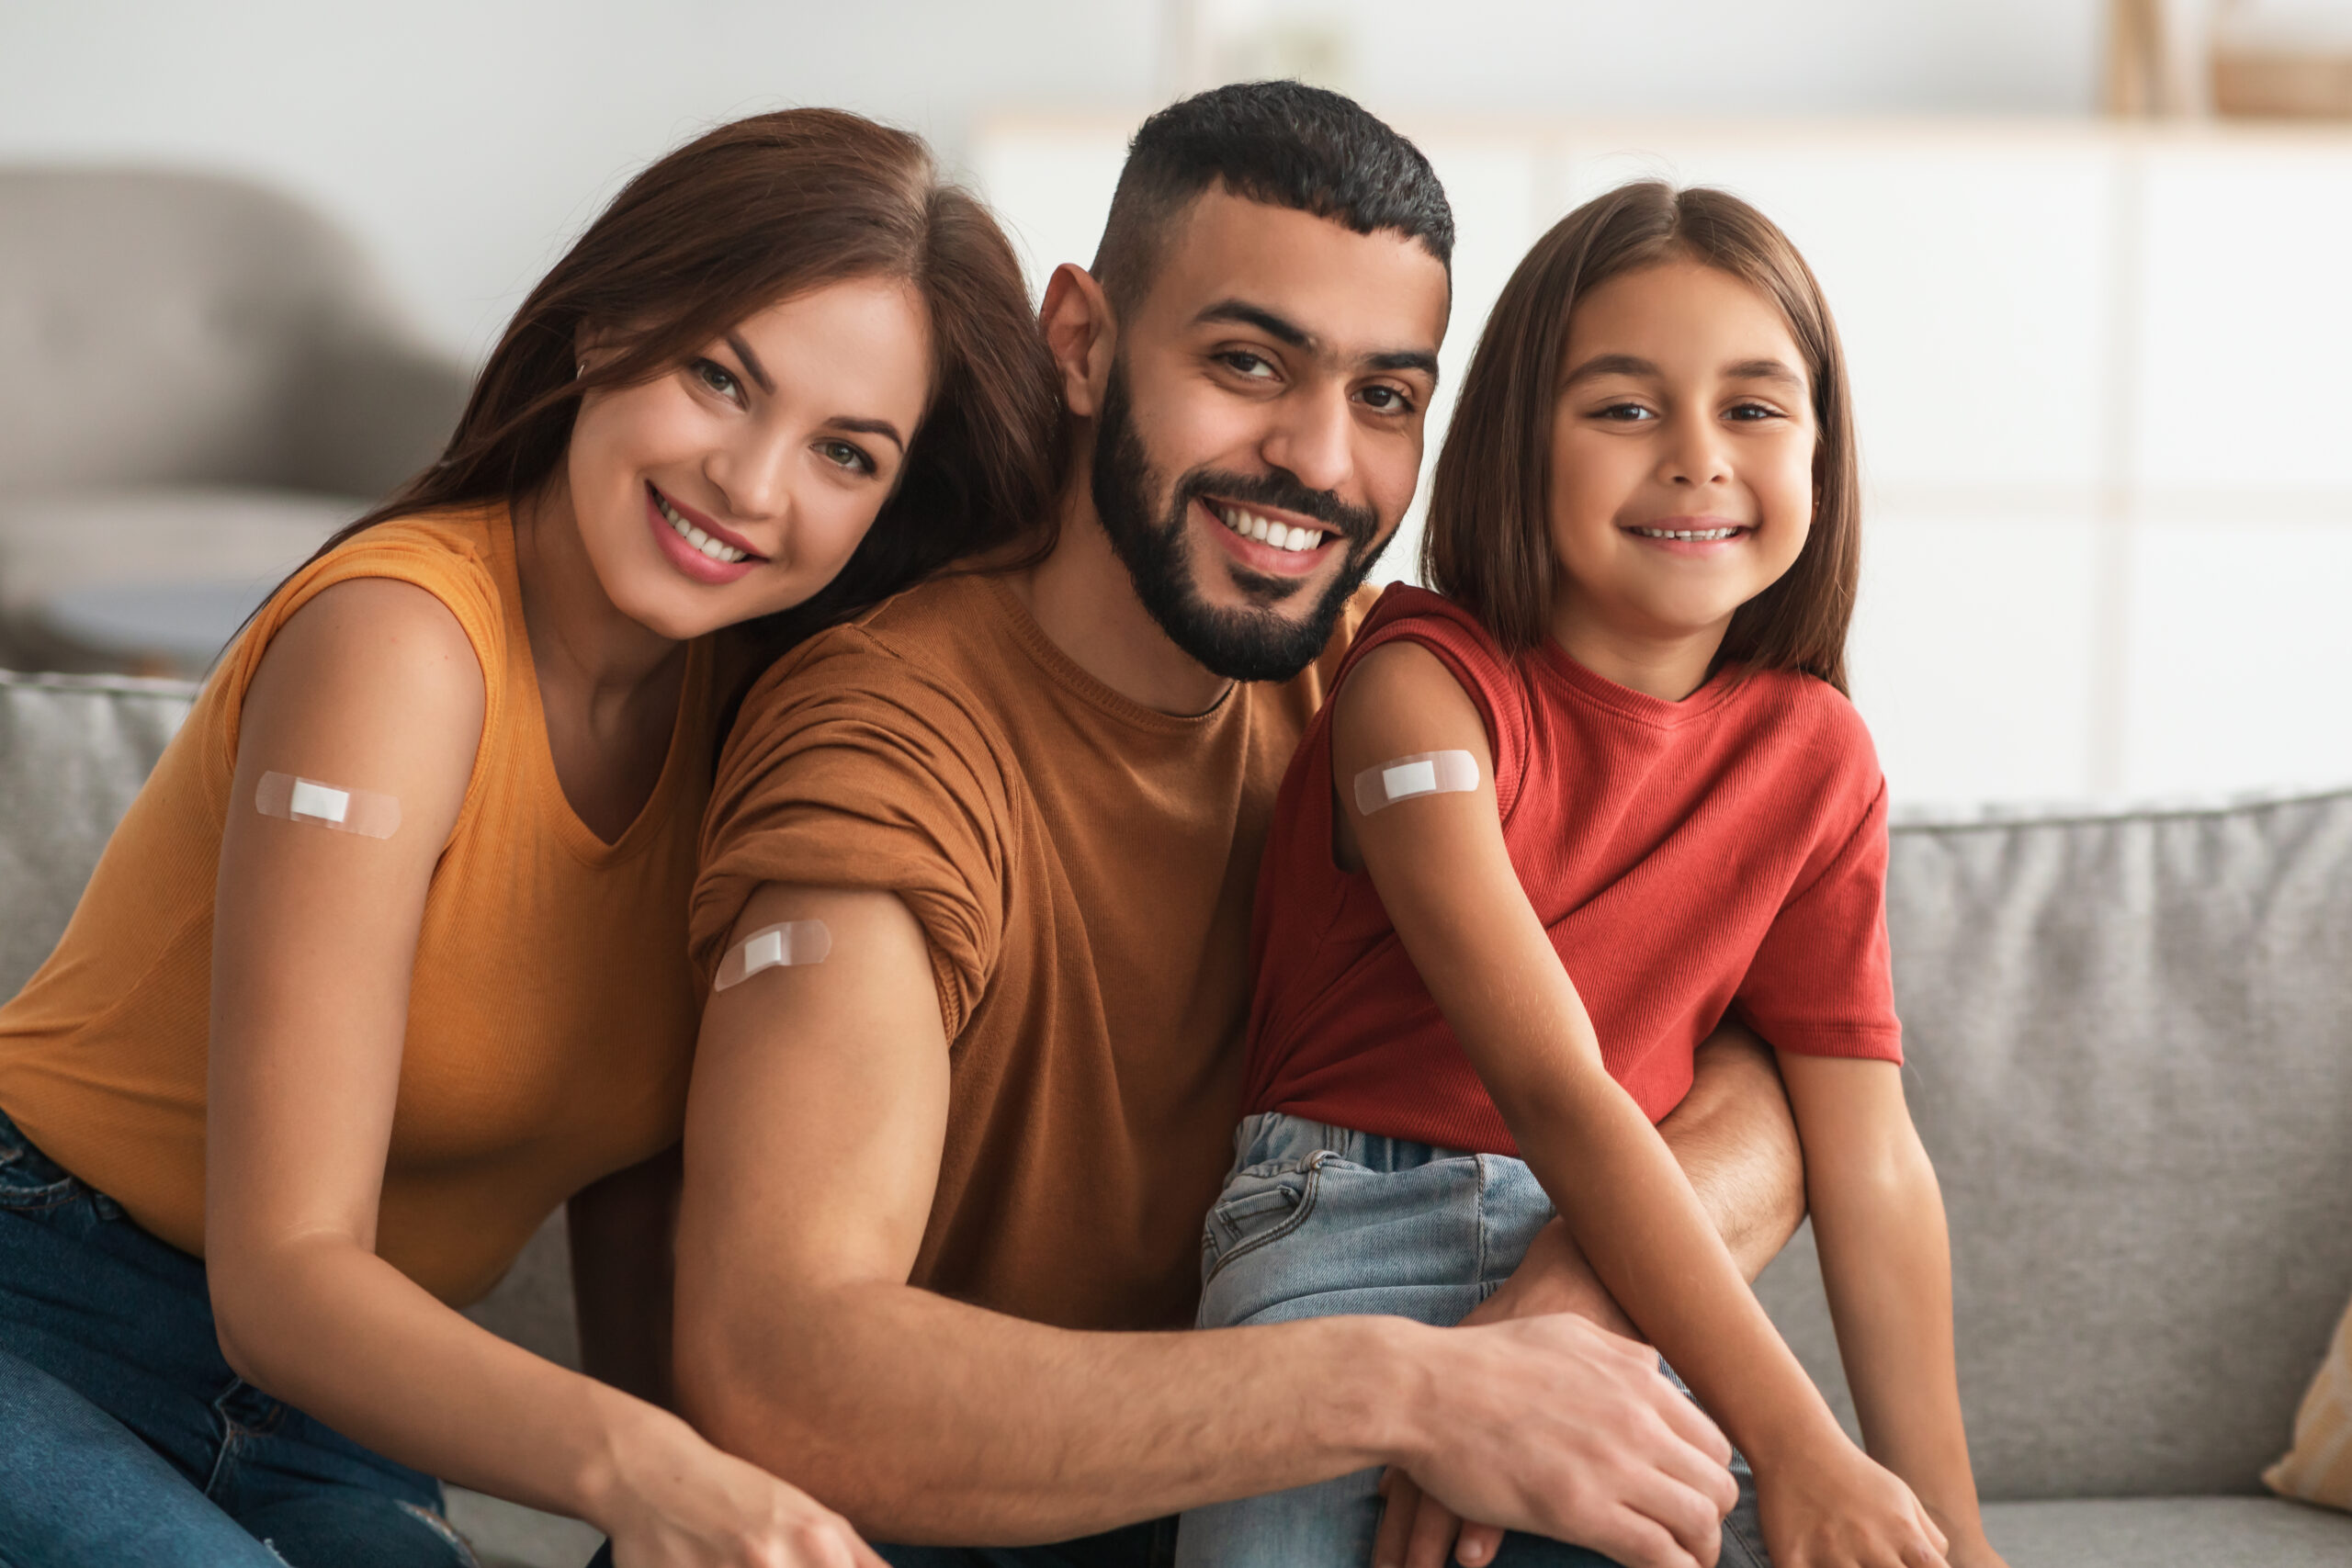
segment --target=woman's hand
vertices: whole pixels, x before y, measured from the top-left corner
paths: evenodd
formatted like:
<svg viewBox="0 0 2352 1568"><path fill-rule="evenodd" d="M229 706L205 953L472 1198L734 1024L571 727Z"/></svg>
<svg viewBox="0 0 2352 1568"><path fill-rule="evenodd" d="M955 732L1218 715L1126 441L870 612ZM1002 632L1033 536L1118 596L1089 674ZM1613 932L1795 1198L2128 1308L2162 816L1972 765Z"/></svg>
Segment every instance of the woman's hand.
<svg viewBox="0 0 2352 1568"><path fill-rule="evenodd" d="M718 1450L674 1417L658 1416L648 1439L616 1456L610 1485L616 1496L598 1521L610 1537L615 1568L887 1568L883 1561L840 1516L763 1470Z"/></svg>
<svg viewBox="0 0 2352 1568"><path fill-rule="evenodd" d="M1775 1568L1954 1568L1945 1554L1951 1541L1908 1485L1842 1438L1788 1452L1774 1464L1758 1467L1758 1501L1767 1548Z"/></svg>

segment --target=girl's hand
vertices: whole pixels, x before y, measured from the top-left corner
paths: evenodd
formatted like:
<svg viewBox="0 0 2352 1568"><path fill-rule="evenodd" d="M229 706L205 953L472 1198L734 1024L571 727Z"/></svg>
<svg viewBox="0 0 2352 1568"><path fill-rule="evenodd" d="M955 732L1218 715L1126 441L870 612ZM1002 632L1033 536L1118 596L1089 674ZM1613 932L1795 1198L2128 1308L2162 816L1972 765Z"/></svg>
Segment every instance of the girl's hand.
<svg viewBox="0 0 2352 1568"><path fill-rule="evenodd" d="M708 1444L675 1417L664 1417L665 1432L636 1451L621 1456L614 1483L619 1493L606 1522L615 1568L888 1568L843 1518L777 1478Z"/></svg>
<svg viewBox="0 0 2352 1568"><path fill-rule="evenodd" d="M1993 1547L1980 1527L1973 1529L1947 1525L1946 1529L1950 1541L1946 1553L1951 1568L2007 1568L2006 1562Z"/></svg>
<svg viewBox="0 0 2352 1568"><path fill-rule="evenodd" d="M1758 1472L1758 1503L1767 1548L1775 1568L1954 1568L1946 1554L1950 1540L1902 1480L1843 1439L1792 1453Z"/></svg>

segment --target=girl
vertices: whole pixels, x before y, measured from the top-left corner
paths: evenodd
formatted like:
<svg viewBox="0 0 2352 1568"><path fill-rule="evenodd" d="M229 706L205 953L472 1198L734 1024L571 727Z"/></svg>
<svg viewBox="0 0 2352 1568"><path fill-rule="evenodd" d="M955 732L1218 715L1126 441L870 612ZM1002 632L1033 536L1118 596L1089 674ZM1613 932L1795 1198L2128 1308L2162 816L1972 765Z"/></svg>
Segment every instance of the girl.
<svg viewBox="0 0 2352 1568"><path fill-rule="evenodd" d="M443 459L295 572L241 634L112 840L57 952L0 1017L0 1539L11 1565L444 1565L472 1561L440 1517L439 1477L590 1521L610 1535L620 1567L877 1562L842 1522L786 1484L720 1453L656 1404L538 1359L464 1318L554 1206L676 1142L699 1010L685 955L685 902L728 675L710 633L766 617L767 644L865 605L964 554L1001 544L1049 503L1057 403L1013 252L983 208L937 179L919 141L842 112L797 109L723 126L639 175L529 297L492 355ZM582 1200L660 1235L660 1190L620 1179ZM659 1322L631 1338L641 1392L664 1382ZM666 1268L622 1283L666 1304ZM591 1313L591 1350L613 1332Z"/></svg>
<svg viewBox="0 0 2352 1568"><path fill-rule="evenodd" d="M1753 1461L1762 1529L1744 1506L1724 1530L1722 1562L1803 1568L1996 1564L1980 1526L1953 1376L1944 1221L1935 1180L1905 1110L1883 923L1885 788L1844 687L1843 644L1856 582L1858 505L1847 378L1830 315L1804 261L1767 219L1726 194L1639 184L1588 203L1540 241L1506 288L1479 344L1434 479L1424 568L1443 595L1396 586L1372 614L1285 783L1260 886L1251 1055L1237 1167L1204 1235L1204 1325L1376 1311L1453 1323L1506 1279L1556 1207L1605 1287ZM1800 1135L1825 1275L1871 1455L1855 1449L1752 1296L1654 1128L1690 1087L1694 1047L1731 1009L1777 1048ZM1187 1515L1180 1540L1191 1563L1366 1563L1380 1510L1369 1475ZM1432 1506L1437 1532L1392 1520L1379 1557L1439 1560L1453 1520ZM1510 1536L1500 1562L1593 1562L1579 1549ZM1497 1536L1465 1530L1462 1561L1488 1559ZM1657 1562L1694 1557L1650 1522Z"/></svg>

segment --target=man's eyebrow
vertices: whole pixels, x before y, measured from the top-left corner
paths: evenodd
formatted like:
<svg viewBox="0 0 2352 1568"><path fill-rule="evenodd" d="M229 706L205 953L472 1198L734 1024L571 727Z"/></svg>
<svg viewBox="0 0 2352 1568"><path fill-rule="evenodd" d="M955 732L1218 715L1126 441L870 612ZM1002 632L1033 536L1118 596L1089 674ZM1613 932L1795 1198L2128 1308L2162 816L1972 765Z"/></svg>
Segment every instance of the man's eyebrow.
<svg viewBox="0 0 2352 1568"><path fill-rule="evenodd" d="M903 452L907 443L894 423L885 420L843 416L837 416L829 422L832 426L848 431L873 434L889 439Z"/></svg>
<svg viewBox="0 0 2352 1568"><path fill-rule="evenodd" d="M1315 334L1271 310L1238 299L1229 299L1206 307L1194 317L1197 323L1225 321L1254 327L1287 345L1317 353L1322 345ZM1421 371L1434 378L1438 373L1438 357L1432 350L1388 350L1366 355L1362 363L1367 368L1379 371Z"/></svg>
<svg viewBox="0 0 2352 1568"><path fill-rule="evenodd" d="M1204 308L1194 318L1196 323L1224 321L1254 327L1290 346L1312 350L1318 346L1314 335L1297 325L1266 309L1238 299L1227 299Z"/></svg>
<svg viewBox="0 0 2352 1568"><path fill-rule="evenodd" d="M1610 354L1594 356L1573 368L1562 380L1563 389L1583 380L1611 375L1619 375L1636 378L1656 378L1661 373L1655 363L1635 355L1622 354Z"/></svg>
<svg viewBox="0 0 2352 1568"><path fill-rule="evenodd" d="M1737 362L1727 367L1725 373L1726 378L1739 380L1765 379L1785 382L1801 389L1804 385L1804 378L1782 361L1770 356Z"/></svg>
<svg viewBox="0 0 2352 1568"><path fill-rule="evenodd" d="M723 339L742 362L750 376L763 392L774 393L774 382L752 350L738 333L729 330Z"/></svg>

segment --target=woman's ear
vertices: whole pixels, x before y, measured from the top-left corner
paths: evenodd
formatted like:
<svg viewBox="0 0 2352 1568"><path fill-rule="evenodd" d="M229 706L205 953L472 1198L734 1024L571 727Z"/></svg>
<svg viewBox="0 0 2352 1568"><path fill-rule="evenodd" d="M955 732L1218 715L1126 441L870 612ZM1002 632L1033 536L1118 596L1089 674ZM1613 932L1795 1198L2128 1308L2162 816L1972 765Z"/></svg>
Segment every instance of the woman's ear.
<svg viewBox="0 0 2352 1568"><path fill-rule="evenodd" d="M1046 288L1040 315L1046 344L1059 374L1063 400L1072 415L1090 419L1097 413L1114 355L1117 325L1108 299L1098 281L1086 269L1066 262L1056 268Z"/></svg>

